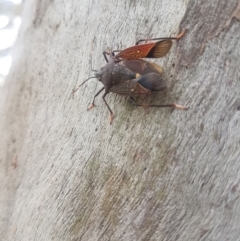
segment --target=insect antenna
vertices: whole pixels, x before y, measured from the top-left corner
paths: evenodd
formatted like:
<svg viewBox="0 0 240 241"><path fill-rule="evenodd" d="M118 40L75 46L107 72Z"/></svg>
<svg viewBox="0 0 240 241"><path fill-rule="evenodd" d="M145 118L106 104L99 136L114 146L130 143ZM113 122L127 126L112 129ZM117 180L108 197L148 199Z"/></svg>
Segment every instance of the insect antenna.
<svg viewBox="0 0 240 241"><path fill-rule="evenodd" d="M89 79L96 78L95 75L94 77L90 77L81 83L77 88L73 89L73 93L72 91L73 95L74 95L74 94L82 85L86 83Z"/></svg>
<svg viewBox="0 0 240 241"><path fill-rule="evenodd" d="M74 96L74 93L85 83L90 79L95 78L97 78L95 76L91 77L90 77L87 79L76 88L72 90L74 91L72 92ZM96 72L98 71L96 70L94 70L92 66L92 55L91 53L89 63L91 67L91 71Z"/></svg>

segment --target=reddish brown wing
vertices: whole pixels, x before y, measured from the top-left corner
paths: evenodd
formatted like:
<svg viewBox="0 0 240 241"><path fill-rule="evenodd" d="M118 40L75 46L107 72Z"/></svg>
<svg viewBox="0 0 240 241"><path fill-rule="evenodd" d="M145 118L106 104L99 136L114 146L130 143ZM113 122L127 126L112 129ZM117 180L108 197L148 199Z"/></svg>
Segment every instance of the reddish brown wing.
<svg viewBox="0 0 240 241"><path fill-rule="evenodd" d="M144 74L152 73L163 74L164 71L163 68L155 63L147 61L141 59L137 59L135 60L124 60L120 63L122 64L132 71L141 75L146 75Z"/></svg>
<svg viewBox="0 0 240 241"><path fill-rule="evenodd" d="M159 58L163 57L168 53L172 46L172 40L168 39L169 40L164 40L157 42L153 48L151 49L146 57L149 58Z"/></svg>
<svg viewBox="0 0 240 241"><path fill-rule="evenodd" d="M131 60L129 59L134 59L143 58L147 56L149 52L154 46L157 43L148 43L146 44L138 45L130 47L122 51L116 55L117 58L121 58Z"/></svg>
<svg viewBox="0 0 240 241"><path fill-rule="evenodd" d="M167 40L163 40L153 43L148 43L140 45L133 46L126 49L122 51L116 55L116 58L121 58L129 60L132 60L142 58L160 58L164 56L168 53L171 48L172 44L172 40L168 39Z"/></svg>

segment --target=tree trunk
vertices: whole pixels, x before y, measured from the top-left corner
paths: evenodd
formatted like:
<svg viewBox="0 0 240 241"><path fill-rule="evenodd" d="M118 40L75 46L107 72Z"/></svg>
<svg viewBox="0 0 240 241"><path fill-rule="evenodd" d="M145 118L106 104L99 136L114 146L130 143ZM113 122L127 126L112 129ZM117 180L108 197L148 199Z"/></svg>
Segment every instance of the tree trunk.
<svg viewBox="0 0 240 241"><path fill-rule="evenodd" d="M240 59L240 4L237 0L221 1L148 0L136 1L77 1L28 0L25 4L23 19L18 41L14 51L14 63L5 85L1 90L0 125L1 134L0 149L1 214L0 240L122 240L127 241L138 240L188 240L235 241L240 240ZM129 99L115 94L109 94L106 99L113 110L115 117L111 126L109 122L109 112L100 96L96 100L96 107L89 111L86 110L94 95L103 85L95 80L90 80L72 96L72 89L93 75L89 61L92 57L94 70L106 65L102 53L106 48L123 49L134 44L138 39L156 37L175 36L183 29L188 30L184 37L174 44L169 54L156 62L164 67L169 90L139 100L145 103L176 103L189 107L188 111L164 108L143 108L133 106Z"/></svg>

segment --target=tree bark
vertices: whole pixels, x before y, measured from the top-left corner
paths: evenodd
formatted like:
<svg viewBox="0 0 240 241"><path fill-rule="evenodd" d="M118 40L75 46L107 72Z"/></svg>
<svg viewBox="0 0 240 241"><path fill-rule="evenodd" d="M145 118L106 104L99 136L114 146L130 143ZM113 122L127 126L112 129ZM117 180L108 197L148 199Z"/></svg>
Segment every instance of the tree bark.
<svg viewBox="0 0 240 241"><path fill-rule="evenodd" d="M0 128L1 132L0 149L1 213L0 240L131 240L209 240L213 241L240 240L240 73L239 69L240 57L240 18L239 14L240 4L237 0L221 1L148 0L140 1L90 1L30 0L25 3L22 25L15 49L13 67L1 92L0 107ZM109 122L109 113L101 97L96 98L96 107L90 111L86 110L94 95L101 87L101 83L90 79L72 98L72 90L92 74L89 61L92 57L93 69L99 69L105 65L102 52L108 48L123 49L134 44L138 39L156 37L175 36L185 28L187 32L182 39L174 43L170 52L165 58L155 61L165 69L168 91L152 95L140 101L163 104L173 102L190 107L187 112L163 108L145 109L134 107L128 98L109 93L107 100L115 115L112 126Z"/></svg>

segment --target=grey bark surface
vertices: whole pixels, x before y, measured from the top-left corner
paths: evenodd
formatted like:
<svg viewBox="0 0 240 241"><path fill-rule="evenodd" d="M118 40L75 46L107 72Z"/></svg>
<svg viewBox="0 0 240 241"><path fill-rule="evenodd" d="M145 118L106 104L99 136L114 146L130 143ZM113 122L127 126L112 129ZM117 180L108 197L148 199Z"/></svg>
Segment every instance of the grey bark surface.
<svg viewBox="0 0 240 241"><path fill-rule="evenodd" d="M132 240L209 240L213 241L240 240L240 44L239 2L235 0L223 1L148 0L144 1L76 1L28 0L25 4L22 25L14 52L15 57L12 69L5 85L0 91L0 194L0 240ZM113 125L109 124L109 113L101 97L96 98L96 107L90 111L86 110L94 94L103 86L95 80L89 80L72 98L72 89L92 74L89 62L92 52L94 69L98 69L105 64L101 53L108 48L123 49L134 44L140 38L175 36L183 29L187 29L186 35L176 43L166 57L155 62L164 67L168 88L168 92L155 94L140 101L155 103L167 103L174 102L190 107L188 111L155 108L149 109L137 108L125 97L109 93L107 100L115 115Z"/></svg>

